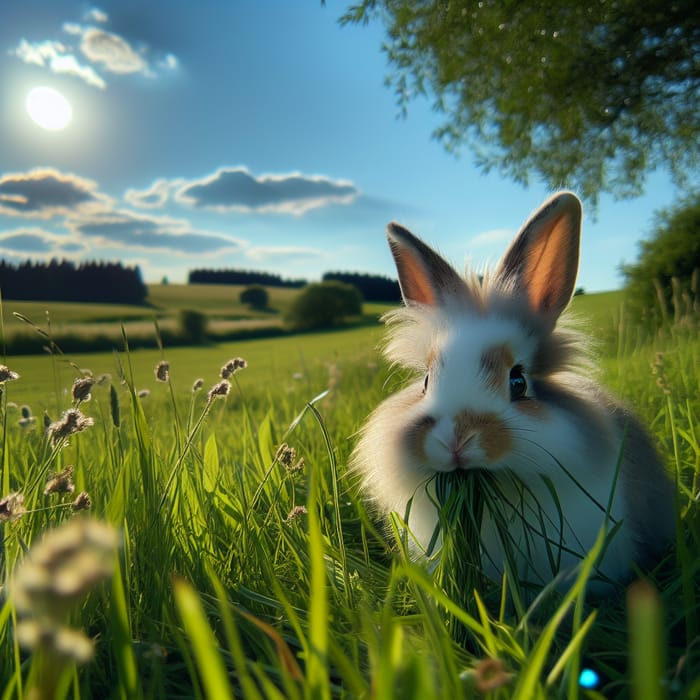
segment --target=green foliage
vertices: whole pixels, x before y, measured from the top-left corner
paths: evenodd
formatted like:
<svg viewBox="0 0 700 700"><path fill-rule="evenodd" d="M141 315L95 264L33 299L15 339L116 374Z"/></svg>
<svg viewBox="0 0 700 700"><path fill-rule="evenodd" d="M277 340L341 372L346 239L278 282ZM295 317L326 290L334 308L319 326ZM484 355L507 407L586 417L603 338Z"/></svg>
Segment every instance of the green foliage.
<svg viewBox="0 0 700 700"><path fill-rule="evenodd" d="M696 195L663 212L658 215L652 235L640 243L640 253L636 263L623 266L622 270L625 276L627 302L634 319L642 322L645 326L655 328L670 320L678 321L682 318L700 314L700 195Z"/></svg>
<svg viewBox="0 0 700 700"><path fill-rule="evenodd" d="M241 304L246 304L253 308L260 309L266 309L269 301L269 295L267 291L263 286L258 285L254 285L245 288L240 294L239 299Z"/></svg>
<svg viewBox="0 0 700 700"><path fill-rule="evenodd" d="M294 300L286 315L285 319L291 328L298 330L305 330L329 328L339 324L348 317L357 316L362 313L362 297L356 288L348 284L332 280L307 285Z"/></svg>
<svg viewBox="0 0 700 700"><path fill-rule="evenodd" d="M187 341L193 344L200 344L206 340L208 320L206 315L202 312L190 309L184 309L180 311L180 324L182 332Z"/></svg>
<svg viewBox="0 0 700 700"><path fill-rule="evenodd" d="M393 72L388 79L403 110L418 94L433 97L435 109L446 117L434 135L453 151L465 144L475 151L477 163L487 171L494 168L520 182L527 182L530 177L543 178L553 190L566 183L594 202L602 190L626 197L640 193L646 173L660 166L669 168L679 183L694 175L700 159L700 74L696 60L700 47L695 0L681 0L670 5L664 0L603 0L593 5L562 0L519 3L490 0L477 3L470 0L432 0L417 3L410 0L364 0L351 4L342 22L364 23L375 17L387 27L385 47Z"/></svg>
<svg viewBox="0 0 700 700"><path fill-rule="evenodd" d="M604 357L603 378L643 415L678 483L678 542L675 550L649 579L659 595L613 599L601 605L583 599L587 560L567 597L549 591L521 616L507 584L474 578L478 590L460 591L458 577L443 568L441 581L410 558L401 540L384 532L358 495L346 468L353 435L370 410L393 388L385 386L391 370L376 360L377 328L363 328L204 348L95 355L8 358L7 365L21 377L5 383L0 401L0 497L20 490L28 512L17 520L0 522L0 578L5 592L16 568L44 531L72 517L73 494L43 494L47 475L73 464L76 489L90 492L93 516L120 529L123 543L111 583L97 588L71 612L71 624L95 639L95 657L89 664L71 668L63 697L196 698L227 696L254 698L533 698L630 698L633 684L642 683L650 697L695 697L700 684L699 612L700 608L700 550L698 492L700 484L700 401L696 375L700 339L682 325L668 336ZM72 404L68 393L79 368L90 368L97 379L91 400L78 406L95 424L53 448L40 425L22 428L16 403L30 404L38 417L45 408L55 418ZM31 695L33 655L19 650L11 594L0 601L0 685L7 700ZM233 375L229 396L212 399L207 390L221 381L218 368L231 356L245 356L249 366ZM587 665L604 677L597 696L578 688L578 672ZM167 382L157 382L152 368L165 357L171 366ZM594 327L604 323L615 296L595 307ZM597 295L585 295L574 302L582 314L593 308ZM295 459L282 459L281 443L295 446ZM464 644L455 643L454 624L468 631ZM195 378L204 377L203 390L192 390ZM634 336L635 329L620 322L617 328ZM612 348L627 348L624 337Z"/></svg>

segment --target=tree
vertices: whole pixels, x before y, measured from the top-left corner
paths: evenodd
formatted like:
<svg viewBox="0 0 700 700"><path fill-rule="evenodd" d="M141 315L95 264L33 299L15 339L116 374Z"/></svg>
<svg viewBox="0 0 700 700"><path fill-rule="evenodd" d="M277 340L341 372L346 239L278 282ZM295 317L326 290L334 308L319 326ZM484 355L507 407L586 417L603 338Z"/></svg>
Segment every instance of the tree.
<svg viewBox="0 0 700 700"><path fill-rule="evenodd" d="M255 309L264 309L268 307L269 297L267 290L263 287L259 285L252 285L241 291L239 298L242 304L246 304Z"/></svg>
<svg viewBox="0 0 700 700"><path fill-rule="evenodd" d="M342 322L345 318L362 314L362 297L358 290L351 285L336 281L325 281L320 283L313 283L308 285L298 293L287 312L285 318L288 324L296 330L305 330L329 328Z"/></svg>
<svg viewBox="0 0 700 700"><path fill-rule="evenodd" d="M647 172L659 166L669 168L677 183L687 183L700 161L700 27L696 0L599 0L595 3L548 0L517 2L511 0L364 0L349 7L341 23L365 23L378 17L386 26L387 40L384 47L393 70L387 81L394 89L403 112L416 95L432 96L445 121L434 134L452 152L466 144L475 151L477 163L486 171L494 168L524 184L533 175L543 178L552 189L567 184L595 203L600 192L608 191L622 197L640 194Z"/></svg>
<svg viewBox="0 0 700 700"><path fill-rule="evenodd" d="M622 271L625 277L628 304L635 317L657 326L670 312L677 316L700 311L700 211L700 195L696 194L668 210L660 212L657 216L654 230L649 238L640 242L640 252L636 263L622 266Z"/></svg>

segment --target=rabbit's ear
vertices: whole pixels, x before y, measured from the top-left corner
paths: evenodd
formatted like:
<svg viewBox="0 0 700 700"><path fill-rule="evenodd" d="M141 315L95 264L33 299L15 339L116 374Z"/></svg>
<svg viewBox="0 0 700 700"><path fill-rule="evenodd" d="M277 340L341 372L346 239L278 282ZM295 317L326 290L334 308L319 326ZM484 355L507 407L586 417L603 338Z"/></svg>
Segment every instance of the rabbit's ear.
<svg viewBox="0 0 700 700"><path fill-rule="evenodd" d="M581 218L581 205L579 199L571 192L561 192L551 198L529 219L504 255L498 267L497 278L504 284L512 288L515 293L524 295L532 309L553 326L561 313L569 303L573 292L578 270Z"/></svg>
<svg viewBox="0 0 700 700"><path fill-rule="evenodd" d="M449 263L406 229L392 221L387 228L387 236L397 269L402 296L406 305L421 304L432 306L442 305L449 297L464 296L466 285Z"/></svg>

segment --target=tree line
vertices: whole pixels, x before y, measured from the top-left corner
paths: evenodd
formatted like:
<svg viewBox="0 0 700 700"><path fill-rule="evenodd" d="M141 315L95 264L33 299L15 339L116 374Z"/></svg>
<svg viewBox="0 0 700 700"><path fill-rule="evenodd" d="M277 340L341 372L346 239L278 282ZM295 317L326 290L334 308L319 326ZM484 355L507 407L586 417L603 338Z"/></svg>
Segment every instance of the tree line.
<svg viewBox="0 0 700 700"><path fill-rule="evenodd" d="M4 299L40 301L48 299L62 301L135 304L143 304L148 294L148 290L142 279L139 267L125 267L120 262L86 261L76 265L71 261L52 259L49 263L26 261L15 265L0 259L0 291Z"/></svg>
<svg viewBox="0 0 700 700"><path fill-rule="evenodd" d="M392 303L400 301L401 297L398 281L384 276L368 274L347 272L328 272L323 275L323 281L337 281L352 285L358 289L365 301L383 302Z"/></svg>
<svg viewBox="0 0 700 700"><path fill-rule="evenodd" d="M308 284L307 280L300 279L290 280L283 279L280 275L265 272L233 269L196 269L189 272L188 277L188 284L222 284L271 287L284 287L301 288ZM358 289L365 301L386 302L400 302L400 291L397 281L384 276L354 272L339 272L333 271L324 273L322 281L337 281L352 285Z"/></svg>
<svg viewBox="0 0 700 700"><path fill-rule="evenodd" d="M284 279L279 275L265 272L233 269L207 269L203 268L191 270L188 275L188 284L215 284L238 285L259 285L273 287L302 288L308 282L303 279Z"/></svg>

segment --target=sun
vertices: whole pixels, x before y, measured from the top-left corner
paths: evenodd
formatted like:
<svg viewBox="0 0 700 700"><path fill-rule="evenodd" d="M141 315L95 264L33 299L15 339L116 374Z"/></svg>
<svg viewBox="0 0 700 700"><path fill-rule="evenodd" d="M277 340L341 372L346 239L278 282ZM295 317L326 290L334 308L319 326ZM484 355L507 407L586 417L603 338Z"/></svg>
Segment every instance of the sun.
<svg viewBox="0 0 700 700"><path fill-rule="evenodd" d="M72 109L70 103L59 91L51 87L39 86L31 89L26 98L26 108L30 117L38 126L51 131L58 131L67 127L72 120Z"/></svg>

